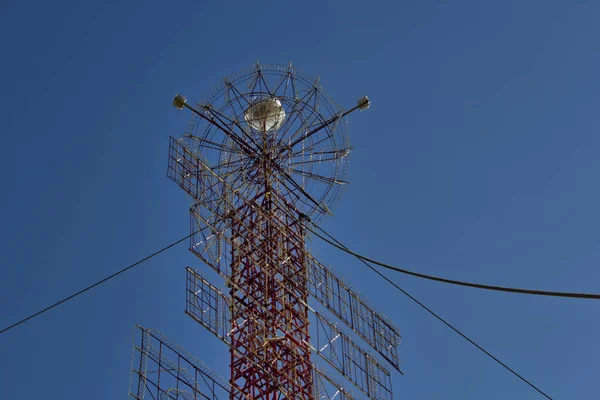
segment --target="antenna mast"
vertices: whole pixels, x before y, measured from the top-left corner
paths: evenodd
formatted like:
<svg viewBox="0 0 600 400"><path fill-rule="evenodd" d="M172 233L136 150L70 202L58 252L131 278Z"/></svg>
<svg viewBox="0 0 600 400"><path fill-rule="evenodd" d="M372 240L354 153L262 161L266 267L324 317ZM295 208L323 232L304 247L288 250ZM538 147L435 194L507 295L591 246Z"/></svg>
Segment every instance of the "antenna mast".
<svg viewBox="0 0 600 400"><path fill-rule="evenodd" d="M330 213L347 183L348 157L351 149L347 132L347 116L354 111L367 109L370 105L367 97L360 98L356 106L346 111L335 105L324 93L318 81L299 74L292 66L258 65L222 81L206 100L190 106L182 95L175 96L173 106L192 111L192 121L182 138L170 140L168 176L192 198L190 212L192 233L190 250L224 279L223 290L210 283L195 269L187 268L186 313L228 345L230 356L230 379L226 386L219 377L217 387L226 390L230 399L280 399L353 398L349 391L311 362L311 353L315 353L371 399L392 399L390 374L382 362L366 352L333 321L308 305L309 295L370 346L393 367L399 371L397 348L400 341L398 330L384 317L373 310L363 299L309 253L305 243L305 223L318 221ZM171 390L158 384L149 389L166 398L176 399L180 396L196 398L196 387L188 382L189 390ZM144 397L140 390L151 380L140 362L133 374L138 383L136 395L133 386L129 394L138 400ZM138 348L139 357L148 359L156 348ZM140 327L145 338L161 342L162 337ZM196 366L206 376L217 376ZM309 327L315 327L312 340Z"/></svg>

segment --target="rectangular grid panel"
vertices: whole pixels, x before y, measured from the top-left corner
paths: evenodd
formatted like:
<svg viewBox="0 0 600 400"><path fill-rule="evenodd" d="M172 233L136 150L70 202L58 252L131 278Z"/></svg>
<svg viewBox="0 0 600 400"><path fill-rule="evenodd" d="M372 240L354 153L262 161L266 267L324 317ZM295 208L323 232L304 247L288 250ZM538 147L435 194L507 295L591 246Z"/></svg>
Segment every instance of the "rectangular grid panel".
<svg viewBox="0 0 600 400"><path fill-rule="evenodd" d="M214 286L192 270L191 268L187 267L186 300L186 313L208 330L227 343L229 343L229 330L231 326L231 314L229 298L222 293Z"/></svg>
<svg viewBox="0 0 600 400"><path fill-rule="evenodd" d="M325 374L325 373L314 365L312 366L314 389L314 398L317 399L340 400L354 400L354 398L351 394L332 378Z"/></svg>
<svg viewBox="0 0 600 400"><path fill-rule="evenodd" d="M176 400L182 398L187 400L208 399L215 400L220 399L225 400L230 398L230 385L222 378L193 356L157 331L137 326L135 333L139 344L134 344L134 351L131 381L129 395L132 399L141 400L145 398L152 399ZM239 395L234 398L241 398Z"/></svg>
<svg viewBox="0 0 600 400"><path fill-rule="evenodd" d="M388 371L377 361L357 345L345 334L339 330L336 326L325 319L320 314L316 313L317 318L316 322L317 328L316 342L317 352L322 357L371 399L384 400L392 399L391 377Z"/></svg>
<svg viewBox="0 0 600 400"><path fill-rule="evenodd" d="M196 199L197 199L201 191L201 181L200 168L201 164L198 157L194 155L184 146L176 138L170 137L168 168L167 176L175 182L186 192Z"/></svg>
<svg viewBox="0 0 600 400"><path fill-rule="evenodd" d="M229 229L221 227L220 229L215 226L211 219L204 217L202 211L206 212L208 210L201 210L202 205L197 204L190 208L190 227L193 234L190 238L190 246L189 250L206 264L212 268L223 277L229 277L231 273L231 259L230 234Z"/></svg>
<svg viewBox="0 0 600 400"><path fill-rule="evenodd" d="M308 288L310 293L324 306L370 345L395 368L399 371L398 347L400 342L400 336L397 329L381 315L376 312L354 291L350 288L330 270L315 259L307 252L308 272Z"/></svg>

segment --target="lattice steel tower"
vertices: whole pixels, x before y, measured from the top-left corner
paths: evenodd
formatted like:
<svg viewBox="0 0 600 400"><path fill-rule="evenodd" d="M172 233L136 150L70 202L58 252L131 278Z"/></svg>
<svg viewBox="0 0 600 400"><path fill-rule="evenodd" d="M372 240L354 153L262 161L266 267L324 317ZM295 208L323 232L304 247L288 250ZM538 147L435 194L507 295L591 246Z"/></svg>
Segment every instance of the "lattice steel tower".
<svg viewBox="0 0 600 400"><path fill-rule="evenodd" d="M311 352L316 353L370 398L379 399L391 398L390 374L382 364L363 350L333 322L308 305L309 294L399 371L397 348L400 338L397 329L308 252L305 245L306 227L330 213L347 181L348 157L351 149L347 132L347 116L354 111L369 108L368 97L361 98L356 106L346 111L335 105L323 92L318 81L299 74L293 67L257 65L248 70L223 80L211 93L208 99L191 106L182 95L175 96L174 107L191 109L194 118L181 139L171 138L168 175L191 196L191 251L225 279L224 291L211 284L195 270L187 268L187 314L230 346L230 378L228 384L204 366L193 361L158 332L141 328L142 346L135 346L134 376L137 380L137 393L132 385L131 396L140 399L148 392L163 398L195 398L202 393L197 377L209 377L213 383L209 398L217 398L216 388L221 388L230 399L281 399L352 398L349 391L311 362ZM148 362L166 365L175 365L174 387L166 388L148 370ZM186 370L195 370L195 377L182 378L181 357L190 365ZM162 357L163 345L174 351L178 362ZM315 340L311 340L309 324L316 326Z"/></svg>

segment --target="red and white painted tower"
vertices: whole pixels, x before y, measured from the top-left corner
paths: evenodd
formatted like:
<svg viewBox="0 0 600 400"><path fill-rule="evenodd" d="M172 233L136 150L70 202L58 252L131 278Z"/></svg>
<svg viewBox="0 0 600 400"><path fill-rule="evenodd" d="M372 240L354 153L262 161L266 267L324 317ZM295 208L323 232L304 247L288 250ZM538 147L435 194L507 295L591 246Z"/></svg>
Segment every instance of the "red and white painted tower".
<svg viewBox="0 0 600 400"><path fill-rule="evenodd" d="M308 227L330 213L345 185L351 148L347 132L347 116L354 111L368 109L370 100L363 96L353 108L346 111L335 105L324 93L317 79L307 78L291 67L258 65L224 80L203 101L191 106L181 94L172 102L175 107L192 111L194 117L182 138L171 138L168 175L191 196L191 251L225 280L223 290L211 284L197 270L187 267L187 314L214 334L229 346L231 372L226 391L230 399L283 399L352 398L349 391L311 361L311 353L317 354L371 399L391 399L390 374L384 366L385 362L399 370L397 349L400 339L397 329L384 317L377 313L353 290L308 252L305 242ZM313 297L322 309L350 327L354 334L345 334L335 321L309 305L309 296ZM177 377L177 388L168 394L169 399L187 394L196 399L196 391L189 381L187 391L178 386L183 381ZM356 340L363 340L387 361L380 361L361 349ZM134 369L139 382L143 377L145 388L150 378L142 372L141 360L139 370ZM167 393L156 384L157 395ZM148 341L149 331L140 328ZM144 346L137 348L143 359Z"/></svg>

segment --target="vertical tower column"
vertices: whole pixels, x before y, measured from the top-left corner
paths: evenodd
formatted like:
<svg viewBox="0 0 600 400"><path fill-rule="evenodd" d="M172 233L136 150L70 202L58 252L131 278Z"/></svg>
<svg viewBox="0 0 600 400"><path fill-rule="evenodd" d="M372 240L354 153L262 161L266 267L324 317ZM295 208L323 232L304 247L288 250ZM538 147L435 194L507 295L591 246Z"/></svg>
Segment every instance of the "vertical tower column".
<svg viewBox="0 0 600 400"><path fill-rule="evenodd" d="M313 387L310 358L308 309L307 304L308 293L304 233L303 228L294 211L273 199L274 194L267 188L263 193L259 193L252 201L261 205L263 212L259 213L246 204L231 214L232 240L231 287L230 292L232 301L231 312L232 318L231 345L234 350L230 350L231 362L231 386L254 399L313 399Z"/></svg>

